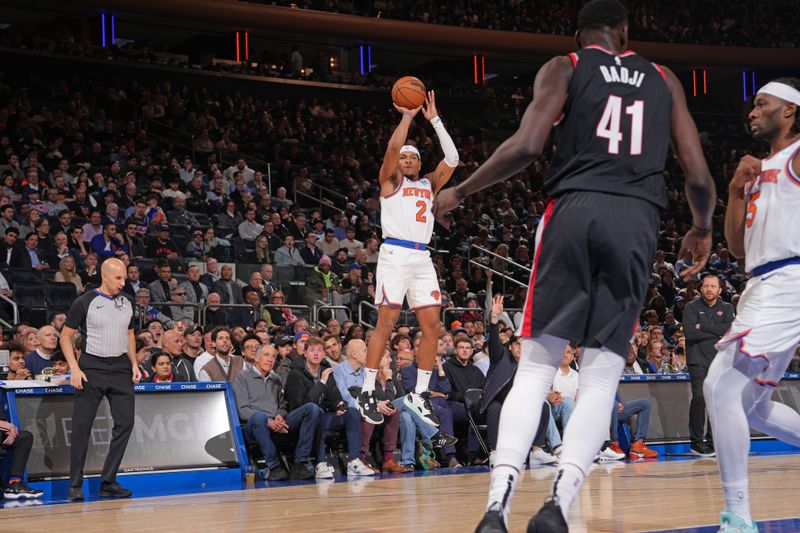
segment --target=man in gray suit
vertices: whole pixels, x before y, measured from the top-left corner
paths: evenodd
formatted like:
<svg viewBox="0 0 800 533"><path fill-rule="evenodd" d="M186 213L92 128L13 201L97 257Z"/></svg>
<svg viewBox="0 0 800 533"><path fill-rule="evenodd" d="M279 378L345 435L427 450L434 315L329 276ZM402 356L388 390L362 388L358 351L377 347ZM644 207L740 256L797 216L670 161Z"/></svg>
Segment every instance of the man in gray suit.
<svg viewBox="0 0 800 533"><path fill-rule="evenodd" d="M186 291L186 302L193 304L204 304L208 294L208 288L205 284L200 282L200 272L199 267L195 264L188 266L187 273L188 280L180 284Z"/></svg>
<svg viewBox="0 0 800 533"><path fill-rule="evenodd" d="M166 259L161 259L157 265L157 271L158 279L152 282L147 286L150 291L150 301L155 303L166 302L170 301L170 290L177 284L172 278L171 267Z"/></svg>

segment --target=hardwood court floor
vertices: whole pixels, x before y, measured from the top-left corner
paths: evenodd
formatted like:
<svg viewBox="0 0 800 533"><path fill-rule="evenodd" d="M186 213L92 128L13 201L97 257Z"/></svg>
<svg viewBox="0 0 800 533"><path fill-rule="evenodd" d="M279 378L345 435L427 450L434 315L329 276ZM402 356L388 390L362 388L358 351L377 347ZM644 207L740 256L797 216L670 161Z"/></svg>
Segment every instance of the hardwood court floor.
<svg viewBox="0 0 800 533"><path fill-rule="evenodd" d="M339 532L430 532L443 533L472 532L484 509L488 472L448 475L404 476L343 482L313 483L284 487L278 486L226 492L14 508L0 509L0 529L4 532L79 531L83 533L166 532L177 531L250 532L277 531L291 533L310 531ZM570 517L571 532L627 532L678 529L715 523L722 504L715 460L684 460L595 466ZM800 517L800 455L751 456L751 503L757 520ZM524 531L527 521L547 496L555 469L541 466L526 472L519 486L512 511L511 531Z"/></svg>

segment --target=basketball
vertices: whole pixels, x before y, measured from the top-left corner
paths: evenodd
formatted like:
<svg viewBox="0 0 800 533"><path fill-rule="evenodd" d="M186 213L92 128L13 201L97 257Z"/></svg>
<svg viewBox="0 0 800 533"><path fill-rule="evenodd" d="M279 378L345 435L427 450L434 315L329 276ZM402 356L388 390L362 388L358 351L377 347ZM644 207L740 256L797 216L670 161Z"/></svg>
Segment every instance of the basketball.
<svg viewBox="0 0 800 533"><path fill-rule="evenodd" d="M413 109L421 106L424 102L426 94L426 89L424 83L416 77L410 76L406 76L399 79L394 85L391 92L393 102L398 106L408 109Z"/></svg>

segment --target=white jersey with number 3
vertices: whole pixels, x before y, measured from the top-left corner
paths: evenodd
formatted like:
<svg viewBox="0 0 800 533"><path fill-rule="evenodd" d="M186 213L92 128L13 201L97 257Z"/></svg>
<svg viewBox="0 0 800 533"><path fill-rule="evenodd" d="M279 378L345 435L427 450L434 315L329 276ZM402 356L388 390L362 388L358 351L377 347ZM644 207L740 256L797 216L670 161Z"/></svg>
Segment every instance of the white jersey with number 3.
<svg viewBox="0 0 800 533"><path fill-rule="evenodd" d="M762 159L762 169L760 175L745 186L745 198L747 207L744 240L746 255L746 266L748 271L764 264L800 255L800 177L795 174L792 168L792 162L800 150L800 139L791 145L768 158Z"/></svg>
<svg viewBox="0 0 800 533"><path fill-rule="evenodd" d="M391 238L425 244L429 244L432 235L434 220L432 212L433 190L430 180L426 178L412 180L404 177L396 190L380 200L381 208L381 222L383 238Z"/></svg>

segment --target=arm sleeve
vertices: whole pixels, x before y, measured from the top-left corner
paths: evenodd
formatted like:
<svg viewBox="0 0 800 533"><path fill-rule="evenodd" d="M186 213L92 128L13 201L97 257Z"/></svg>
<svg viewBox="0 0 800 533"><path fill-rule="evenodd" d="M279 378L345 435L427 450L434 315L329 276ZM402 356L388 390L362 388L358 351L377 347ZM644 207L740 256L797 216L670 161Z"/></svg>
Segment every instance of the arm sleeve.
<svg viewBox="0 0 800 533"><path fill-rule="evenodd" d="M457 167L459 160L459 156L458 151L452 139L446 129L440 117L436 116L430 121L439 139L442 150L444 154L444 162L450 167Z"/></svg>

